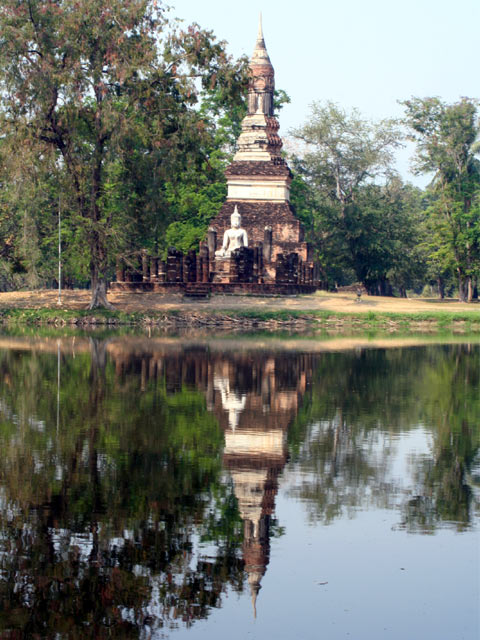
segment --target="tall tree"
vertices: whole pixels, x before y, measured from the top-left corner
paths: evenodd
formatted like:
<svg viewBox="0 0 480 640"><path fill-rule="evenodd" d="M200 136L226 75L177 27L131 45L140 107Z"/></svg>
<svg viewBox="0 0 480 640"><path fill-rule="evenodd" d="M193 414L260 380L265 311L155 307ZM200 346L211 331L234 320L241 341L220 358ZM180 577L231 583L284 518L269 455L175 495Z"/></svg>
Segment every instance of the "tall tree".
<svg viewBox="0 0 480 640"><path fill-rule="evenodd" d="M56 149L58 168L68 176L74 198L72 207L77 217L77 231L88 247L92 293L90 307L109 306L106 295L108 273L111 262L111 248L121 241L132 227L132 219L126 220L124 214L139 209L124 207L124 189L119 176L132 157L142 156L139 141L146 155L157 149L155 162L171 167L180 154L184 162L202 125L193 108L200 89L220 84L228 89L238 81L240 67L231 63L225 54L223 43L214 42L212 34L192 25L187 31L177 33L168 22L162 4L146 0L112 0L106 5L100 0L5 0L0 9L0 90L2 94L2 129L11 133L12 148L18 148L32 141Z"/></svg>
<svg viewBox="0 0 480 640"><path fill-rule="evenodd" d="M349 114L335 104L328 102L324 104L314 103L310 117L306 124L293 132L294 136L305 144L303 155L295 164L298 171L313 194L319 219L313 230L321 244L320 252L327 256L333 253L344 253L343 267L353 271L358 281L362 282L373 292L386 293L384 285L379 291L377 286L388 269L385 264L384 254L388 253L388 248L384 243L389 239L384 217L385 209L383 202L392 193L392 189L383 192L380 186L374 188L376 178L384 183L393 177L394 173L392 168L393 152L401 143L401 133L395 122L390 120L373 123L364 120L356 110ZM298 184L293 190L294 198L298 195ZM324 251L327 244L335 249Z"/></svg>
<svg viewBox="0 0 480 640"><path fill-rule="evenodd" d="M458 278L459 300L472 301L474 282L480 272L480 165L478 157L480 149L480 120L478 116L478 101L466 98L449 105L435 98L416 98L403 102L406 110L405 120L410 130L410 137L417 145L414 169L417 174L432 173L434 177L430 188L436 197L430 209L435 228L440 232L436 234L437 240L442 239L435 255L442 257L442 264L452 262Z"/></svg>

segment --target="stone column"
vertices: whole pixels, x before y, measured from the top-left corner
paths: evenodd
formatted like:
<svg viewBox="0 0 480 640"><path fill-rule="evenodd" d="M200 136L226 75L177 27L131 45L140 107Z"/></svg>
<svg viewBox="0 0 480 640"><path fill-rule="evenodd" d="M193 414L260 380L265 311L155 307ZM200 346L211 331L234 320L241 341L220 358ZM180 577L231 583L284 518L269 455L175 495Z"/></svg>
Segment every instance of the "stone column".
<svg viewBox="0 0 480 640"><path fill-rule="evenodd" d="M185 281L189 283L193 283L197 281L197 261L196 252L190 249L185 257L185 266L184 270L185 276Z"/></svg>
<svg viewBox="0 0 480 640"><path fill-rule="evenodd" d="M259 245L254 247L253 272L253 282L257 283L261 282L263 273L262 256L263 250L262 243L259 243Z"/></svg>
<svg viewBox="0 0 480 640"><path fill-rule="evenodd" d="M164 283L166 280L166 265L165 261L161 260L160 260L158 265L159 269L158 273L159 281Z"/></svg>
<svg viewBox="0 0 480 640"><path fill-rule="evenodd" d="M151 280L158 280L158 267L159 259L156 257L152 257L150 260L150 276Z"/></svg>
<svg viewBox="0 0 480 640"><path fill-rule="evenodd" d="M208 249L210 256L214 256L215 254L217 237L217 233L215 229L211 228L209 228L207 234L207 243Z"/></svg>
<svg viewBox="0 0 480 640"><path fill-rule="evenodd" d="M150 274L149 261L147 253L145 249L143 249L141 253L142 269L142 278L144 282L149 282L150 278Z"/></svg>
<svg viewBox="0 0 480 640"><path fill-rule="evenodd" d="M271 262L272 250L272 238L273 234L271 226L266 226L264 230L263 253L263 258L266 263Z"/></svg>
<svg viewBox="0 0 480 640"><path fill-rule="evenodd" d="M183 252L173 247L168 248L167 261L167 276L166 278L167 282L175 283L179 283L183 282Z"/></svg>
<svg viewBox="0 0 480 640"><path fill-rule="evenodd" d="M258 278L257 282L260 283L264 283L264 266L263 261L264 263L263 256L263 242L259 242L258 245L258 250L257 261L258 259L257 270Z"/></svg>
<svg viewBox="0 0 480 640"><path fill-rule="evenodd" d="M204 283L208 283L209 281L210 268L209 259L211 253L209 249L209 244L201 243L200 248L199 254L200 258L200 267L198 277L199 280ZM209 232L209 237L208 242L210 242L210 229Z"/></svg>

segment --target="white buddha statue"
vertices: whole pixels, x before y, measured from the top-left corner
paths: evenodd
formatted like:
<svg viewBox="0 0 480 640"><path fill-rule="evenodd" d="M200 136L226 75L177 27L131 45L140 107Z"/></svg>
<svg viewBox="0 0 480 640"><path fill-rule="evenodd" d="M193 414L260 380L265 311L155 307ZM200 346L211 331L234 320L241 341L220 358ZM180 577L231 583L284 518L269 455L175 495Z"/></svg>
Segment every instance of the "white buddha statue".
<svg viewBox="0 0 480 640"><path fill-rule="evenodd" d="M231 228L226 230L224 234L222 248L214 253L216 257L225 258L229 258L234 250L243 247L248 247L248 240L247 233L241 226L241 216L236 205L234 211L231 217Z"/></svg>

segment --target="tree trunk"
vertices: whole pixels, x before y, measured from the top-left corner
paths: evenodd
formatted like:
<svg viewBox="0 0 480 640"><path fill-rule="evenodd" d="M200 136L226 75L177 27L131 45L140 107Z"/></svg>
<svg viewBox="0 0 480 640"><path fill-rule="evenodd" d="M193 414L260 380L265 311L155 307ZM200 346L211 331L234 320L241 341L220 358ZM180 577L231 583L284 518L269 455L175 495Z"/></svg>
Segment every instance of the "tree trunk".
<svg viewBox="0 0 480 640"><path fill-rule="evenodd" d="M440 299L444 300L445 296L445 284L443 279L440 275L437 279L438 292Z"/></svg>
<svg viewBox="0 0 480 640"><path fill-rule="evenodd" d="M467 294L466 298L468 303L471 303L473 299L473 285L472 278L471 276L467 276L466 289L467 287Z"/></svg>
<svg viewBox="0 0 480 640"><path fill-rule="evenodd" d="M110 340L100 340L96 338L90 338L91 360L91 380L96 383L100 380L104 378L107 361L107 352L106 348Z"/></svg>
<svg viewBox="0 0 480 640"><path fill-rule="evenodd" d="M95 283L92 279L92 288L91 299L87 309L92 310L98 308L104 308L112 310L114 307L107 299L107 284L105 280L97 280Z"/></svg>
<svg viewBox="0 0 480 640"><path fill-rule="evenodd" d="M90 254L91 289L92 291L90 303L87 309L103 308L114 309L107 299L107 251L105 241L104 227L101 223L100 201L102 184L102 164L104 147L106 138L102 133L102 123L100 106L102 101L102 95L99 89L99 79L95 84L95 89L98 106L95 116L96 140L94 160L92 167L92 183L89 215L91 227L89 242Z"/></svg>
<svg viewBox="0 0 480 640"><path fill-rule="evenodd" d="M381 277L378 284L378 295L383 296L393 296L393 291L391 285L386 277Z"/></svg>
<svg viewBox="0 0 480 640"><path fill-rule="evenodd" d="M105 278L99 278L96 268L92 270L96 273L92 273L91 286L91 299L88 308L90 310L98 308L114 309L114 307L107 299L107 282Z"/></svg>
<svg viewBox="0 0 480 640"><path fill-rule="evenodd" d="M466 294L466 284L464 275L461 273L459 273L458 277L458 281L459 301L462 302L466 302L467 297Z"/></svg>

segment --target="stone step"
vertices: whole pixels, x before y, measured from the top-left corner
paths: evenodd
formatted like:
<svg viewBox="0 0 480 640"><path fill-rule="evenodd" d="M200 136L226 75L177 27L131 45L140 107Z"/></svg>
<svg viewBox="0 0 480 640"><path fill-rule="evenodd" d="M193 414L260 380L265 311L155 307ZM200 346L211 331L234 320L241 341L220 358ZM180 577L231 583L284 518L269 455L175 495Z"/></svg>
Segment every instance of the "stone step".
<svg viewBox="0 0 480 640"><path fill-rule="evenodd" d="M210 298L210 286L199 283L194 284L187 284L184 291L183 298L195 299L200 300L205 300Z"/></svg>

